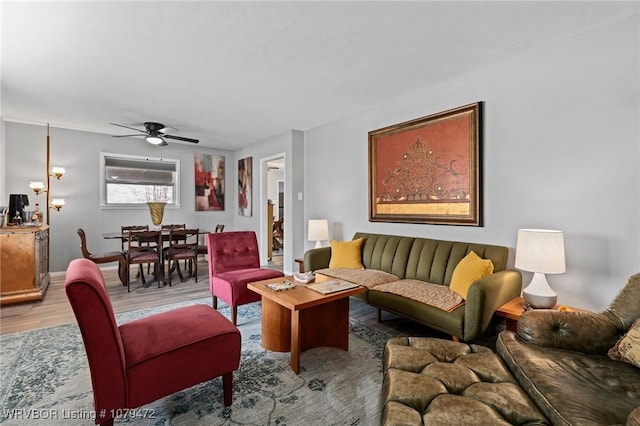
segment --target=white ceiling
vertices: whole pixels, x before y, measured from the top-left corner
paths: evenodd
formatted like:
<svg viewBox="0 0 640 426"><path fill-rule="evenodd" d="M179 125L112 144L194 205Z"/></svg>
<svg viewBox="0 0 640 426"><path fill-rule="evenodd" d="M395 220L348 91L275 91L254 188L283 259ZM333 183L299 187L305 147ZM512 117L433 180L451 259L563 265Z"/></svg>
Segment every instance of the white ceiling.
<svg viewBox="0 0 640 426"><path fill-rule="evenodd" d="M200 139L202 145L233 150L291 129L306 130L382 103L387 99L428 85L434 85L492 63L496 63L639 12L638 2L174 2L145 1L137 2L2 2L1 95L0 112L5 120L30 122L115 135L133 133L109 124L141 125L144 121L157 121L181 130L177 135Z"/></svg>

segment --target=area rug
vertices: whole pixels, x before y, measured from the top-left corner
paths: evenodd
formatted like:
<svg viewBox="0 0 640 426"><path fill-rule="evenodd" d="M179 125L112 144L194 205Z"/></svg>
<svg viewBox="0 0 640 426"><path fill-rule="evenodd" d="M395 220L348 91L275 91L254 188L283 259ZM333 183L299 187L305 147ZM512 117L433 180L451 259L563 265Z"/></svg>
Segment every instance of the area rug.
<svg viewBox="0 0 640 426"><path fill-rule="evenodd" d="M242 335L242 355L239 370L234 373L233 403L229 408L222 405L222 379L217 378L151 403L139 409L121 413L114 424L159 425L358 425L380 424L380 394L382 382L382 353L384 344L390 336L350 319L349 351L332 348L316 348L302 353L300 375L293 374L289 364L289 353L273 353L261 348L260 304L240 306L238 325ZM1 400L0 423L8 425L89 425L94 423L93 402L89 370L79 329L75 323L50 328L0 336L0 396ZM117 315L119 323L194 303L210 304L210 298ZM229 308L225 306L219 310L229 318Z"/></svg>

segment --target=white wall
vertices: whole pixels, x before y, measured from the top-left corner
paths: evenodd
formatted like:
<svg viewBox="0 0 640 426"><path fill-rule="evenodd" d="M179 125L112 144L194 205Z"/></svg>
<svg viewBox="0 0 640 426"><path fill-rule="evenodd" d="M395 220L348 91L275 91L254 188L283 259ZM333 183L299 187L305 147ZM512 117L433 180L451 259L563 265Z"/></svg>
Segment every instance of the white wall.
<svg viewBox="0 0 640 426"><path fill-rule="evenodd" d="M61 180L51 179L51 196L65 198L66 204L60 212L50 211L50 270L54 272L65 271L70 260L81 256L76 228L83 228L87 235L89 250L93 252L120 250L120 240L104 240L102 234L106 232L119 232L122 224L152 224L147 206L135 209L100 209L100 175L99 170L100 152L117 153L179 159L181 163L181 208L166 207L163 223L182 223L203 229L213 230L218 223L225 224L225 230L233 229L237 203L235 195L236 187L231 180L237 165L233 152L175 143L165 147L155 147L138 138L113 138L107 135L51 127L51 165L65 166L66 173ZM8 195L12 193L28 193L31 209L37 201L43 209L45 202L44 195L37 196L28 188L29 180L46 180L46 126L5 122L6 182L6 199L0 200L0 204L8 203ZM226 176L225 212L195 212L194 172L194 152L202 152L225 156Z"/></svg>
<svg viewBox="0 0 640 426"><path fill-rule="evenodd" d="M305 218L328 218L332 239L350 239L356 231L418 236L504 245L511 248L510 266L513 262L517 229L527 227L560 229L565 232L567 274L547 277L558 296L559 303L593 309L605 308L630 274L640 271L640 208L639 53L638 20L636 16L564 41L531 54L473 72L438 86L403 95L372 109L305 132ZM483 173L484 227L478 227L368 222L368 131L477 101L484 102ZM531 274L524 273L527 284ZM307 250L313 244L305 241Z"/></svg>

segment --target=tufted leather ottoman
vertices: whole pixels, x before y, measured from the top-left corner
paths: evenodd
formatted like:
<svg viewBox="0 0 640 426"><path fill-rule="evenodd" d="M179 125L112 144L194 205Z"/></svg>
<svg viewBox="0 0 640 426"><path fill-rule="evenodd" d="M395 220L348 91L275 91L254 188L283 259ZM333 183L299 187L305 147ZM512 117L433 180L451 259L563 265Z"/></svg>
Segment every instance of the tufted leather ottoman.
<svg viewBox="0 0 640 426"><path fill-rule="evenodd" d="M550 424L520 387L499 356L490 349L482 346L426 337L391 338L385 346L384 355L383 410L381 424L388 425L479 424Z"/></svg>

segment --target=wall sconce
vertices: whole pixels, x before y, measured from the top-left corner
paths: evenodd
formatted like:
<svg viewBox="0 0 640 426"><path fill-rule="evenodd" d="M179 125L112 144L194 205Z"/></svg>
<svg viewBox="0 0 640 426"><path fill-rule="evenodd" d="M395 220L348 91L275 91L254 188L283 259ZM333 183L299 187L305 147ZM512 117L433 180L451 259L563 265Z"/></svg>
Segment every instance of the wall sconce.
<svg viewBox="0 0 640 426"><path fill-rule="evenodd" d="M49 226L49 216L48 211L51 209L58 211L64 206L65 200L60 198L50 199L50 178L53 177L59 180L64 175L66 171L64 167L55 166L51 167L50 164L50 142L49 123L47 123L46 150L46 168L47 178L46 187L44 182L40 181L31 181L28 186L38 195L43 192L46 193L46 205L47 217L46 222Z"/></svg>
<svg viewBox="0 0 640 426"><path fill-rule="evenodd" d="M308 241L316 241L315 249L322 247L321 241L328 240L329 238L328 220L324 219L310 219L308 222Z"/></svg>
<svg viewBox="0 0 640 426"><path fill-rule="evenodd" d="M535 273L530 283L523 291L523 297L533 308L552 308L556 304L557 296L547 282L545 274L560 274L566 272L563 232L556 230L532 229L520 229L518 233L515 262L515 268Z"/></svg>

